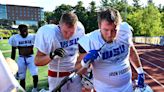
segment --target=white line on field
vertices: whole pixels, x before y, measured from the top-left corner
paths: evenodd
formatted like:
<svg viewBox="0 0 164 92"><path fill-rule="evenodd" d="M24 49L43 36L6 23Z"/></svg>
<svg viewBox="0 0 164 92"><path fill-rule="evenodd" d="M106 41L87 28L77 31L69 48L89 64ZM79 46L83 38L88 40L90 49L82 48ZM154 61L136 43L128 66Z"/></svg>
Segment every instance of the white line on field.
<svg viewBox="0 0 164 92"><path fill-rule="evenodd" d="M158 81L146 72L145 73L146 75L152 79L158 84L164 88L164 85Z"/></svg>
<svg viewBox="0 0 164 92"><path fill-rule="evenodd" d="M162 62L164 62L164 61L151 55L143 54L141 54L147 56L154 59L158 60Z"/></svg>
<svg viewBox="0 0 164 92"><path fill-rule="evenodd" d="M164 58L164 55L163 55L156 53L155 53L154 52L150 54L155 54L155 55L160 56L163 58Z"/></svg>
<svg viewBox="0 0 164 92"><path fill-rule="evenodd" d="M164 68L161 67L153 63L152 63L145 59L140 57L141 60L143 60L148 63L164 71Z"/></svg>

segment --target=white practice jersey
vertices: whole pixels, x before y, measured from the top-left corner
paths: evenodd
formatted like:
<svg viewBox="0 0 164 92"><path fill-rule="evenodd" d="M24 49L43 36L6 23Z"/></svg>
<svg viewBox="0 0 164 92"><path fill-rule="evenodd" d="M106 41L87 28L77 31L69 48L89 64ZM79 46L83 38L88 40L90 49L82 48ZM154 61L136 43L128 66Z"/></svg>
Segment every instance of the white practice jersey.
<svg viewBox="0 0 164 92"><path fill-rule="evenodd" d="M14 77L14 76L11 71L9 66L4 57L1 51L0 52L0 74L1 72L0 79L0 83L1 81L0 86L0 92L11 92L14 88L19 87L19 83L18 82Z"/></svg>
<svg viewBox="0 0 164 92"><path fill-rule="evenodd" d="M113 86L116 87L122 86L125 85L126 82L129 82L130 77L128 74L128 79L124 81L123 82L124 78L121 79L123 80L118 80L120 79L120 75L119 78L115 76L116 77L110 77L110 73L118 71L122 71L121 70L126 68L130 66L129 60L129 56L130 46L134 45L133 44L132 39L132 34L130 28L125 24L127 23L121 23L120 25L120 29L118 32L116 39L111 43L106 43L103 39L101 35L100 30L96 30L92 32L81 38L78 42L83 48L84 50L88 52L91 50L99 50L102 46L102 48L100 51L100 57L97 59L92 63L93 67L93 70L94 80L97 80L104 84L106 84L112 88ZM98 84L94 84L96 85L98 85L100 84L97 82ZM126 75L123 76L126 77ZM103 91L106 92L108 91Z"/></svg>
<svg viewBox="0 0 164 92"><path fill-rule="evenodd" d="M28 36L24 38L19 34L16 34L12 36L9 38L9 43L11 46L18 47L20 46L21 47L33 46L34 44L35 38L35 34L28 34Z"/></svg>
<svg viewBox="0 0 164 92"><path fill-rule="evenodd" d="M42 26L38 31L36 35L35 45L34 46L40 51L48 55L49 55L50 52L54 51L58 48L64 48L64 49L66 52L66 56L64 58L60 58L60 67L59 71L63 72L72 71L74 69L76 60L77 60L78 51L78 47L77 43L78 39L84 35L85 33L85 31L83 25L79 22L78 21L78 26L75 34L68 40L64 39L61 33L60 27L57 25L51 24ZM57 69L58 63L58 59L53 59L49 64L49 69L55 71L59 70Z"/></svg>

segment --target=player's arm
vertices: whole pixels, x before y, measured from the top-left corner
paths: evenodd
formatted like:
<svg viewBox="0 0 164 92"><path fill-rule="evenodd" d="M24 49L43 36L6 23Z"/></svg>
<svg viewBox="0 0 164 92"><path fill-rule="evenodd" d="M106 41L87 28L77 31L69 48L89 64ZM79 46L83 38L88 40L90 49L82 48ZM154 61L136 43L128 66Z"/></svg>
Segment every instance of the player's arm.
<svg viewBox="0 0 164 92"><path fill-rule="evenodd" d="M136 70L138 74L138 82L137 83L138 87L143 88L145 85L144 81L145 79L144 72L142 67L141 62L139 58L139 56L134 46L135 45L131 46L130 51L130 60L132 65L133 65Z"/></svg>
<svg viewBox="0 0 164 92"><path fill-rule="evenodd" d="M78 71L79 70L82 68L81 62L84 57L87 53L78 43L79 53L79 55L77 59L77 61L75 65L75 67ZM86 70L86 69L83 70L83 71L78 74L82 74L87 71Z"/></svg>
<svg viewBox="0 0 164 92"><path fill-rule="evenodd" d="M130 59L131 63L137 71L137 73L140 73L138 74L143 73L143 71L140 59L139 60L139 56L136 49L134 45L132 45L130 49Z"/></svg>
<svg viewBox="0 0 164 92"><path fill-rule="evenodd" d="M12 46L11 57L14 61L15 60L16 54L16 47Z"/></svg>
<svg viewBox="0 0 164 92"><path fill-rule="evenodd" d="M55 58L61 58L65 56L65 50L62 48L57 48L56 50L49 53L48 55L38 50L36 55L35 58L35 65L40 66L46 65L50 62Z"/></svg>
<svg viewBox="0 0 164 92"><path fill-rule="evenodd" d="M38 50L35 57L35 61L34 61L36 66L43 66L48 64L51 60L50 56L45 54Z"/></svg>

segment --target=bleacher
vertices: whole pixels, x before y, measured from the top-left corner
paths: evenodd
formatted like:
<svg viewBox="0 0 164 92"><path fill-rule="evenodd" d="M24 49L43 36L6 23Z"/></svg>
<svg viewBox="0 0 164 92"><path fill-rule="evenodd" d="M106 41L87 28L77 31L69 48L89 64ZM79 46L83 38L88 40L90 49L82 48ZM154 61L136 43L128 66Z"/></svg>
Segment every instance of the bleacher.
<svg viewBox="0 0 164 92"><path fill-rule="evenodd" d="M135 36L137 37L133 37L133 41L136 43L142 43L146 44L157 45L164 46L164 36L156 37L149 37L139 36Z"/></svg>

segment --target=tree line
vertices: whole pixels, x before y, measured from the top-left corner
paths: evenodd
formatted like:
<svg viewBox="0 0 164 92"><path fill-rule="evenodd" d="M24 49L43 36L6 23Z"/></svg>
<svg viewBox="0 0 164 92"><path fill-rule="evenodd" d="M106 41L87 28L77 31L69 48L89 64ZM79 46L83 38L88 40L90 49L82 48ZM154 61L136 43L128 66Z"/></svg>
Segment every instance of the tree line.
<svg viewBox="0 0 164 92"><path fill-rule="evenodd" d="M70 5L62 4L54 9L53 12L45 12L45 21L53 23L58 24L60 17L64 12L73 11L76 13L79 19L82 23L84 26L86 30L86 33L88 33L98 28L97 21L97 11L105 7L111 7L117 9L120 13L122 17L123 21L125 21L129 23L133 28L134 29L133 34L135 36L164 36L164 6L161 5L157 6L156 7L152 0L148 0L147 5L148 6L143 6L139 4L140 0L133 0L133 5L129 5L127 1L128 0L101 0L100 5L101 6L96 7L96 3L93 1L92 0L89 4L89 7L85 8L82 1L77 2L77 5L73 6Z"/></svg>

